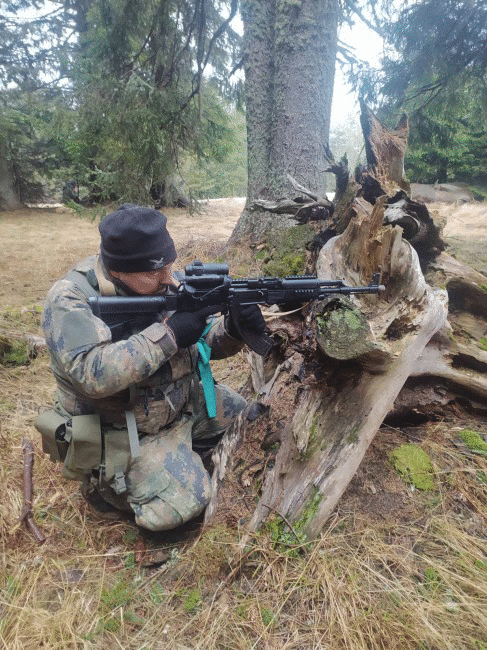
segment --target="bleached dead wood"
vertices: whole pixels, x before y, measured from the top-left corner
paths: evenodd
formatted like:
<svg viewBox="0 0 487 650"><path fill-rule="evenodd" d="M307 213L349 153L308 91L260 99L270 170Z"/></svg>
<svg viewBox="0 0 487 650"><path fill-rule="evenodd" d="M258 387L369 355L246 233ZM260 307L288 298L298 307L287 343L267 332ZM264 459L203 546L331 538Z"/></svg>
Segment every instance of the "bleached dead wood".
<svg viewBox="0 0 487 650"><path fill-rule="evenodd" d="M443 252L430 263L426 276L429 283L446 287L449 298L448 324L432 338L415 365L410 377L418 378L414 389L418 399L418 405L411 404L415 412L425 414L426 407L433 411L431 381L434 380L436 400L455 411L455 406L461 404L463 409L472 412L479 408L487 411L486 401L487 393L487 352L485 348L487 333L487 293L486 289L487 277ZM415 398L409 394L398 406L398 410L404 410L406 402Z"/></svg>
<svg viewBox="0 0 487 650"><path fill-rule="evenodd" d="M304 223L311 221L325 220L330 216L333 210L333 204L325 198L317 201L312 201L302 202L286 199L278 201L257 200L252 203L251 210L262 210L278 214L285 214L294 215L294 219L300 223Z"/></svg>
<svg viewBox="0 0 487 650"><path fill-rule="evenodd" d="M395 129L391 130L381 123L364 101L360 100L361 109L360 120L365 143L367 162L373 175L383 187L387 194L391 196L395 193L398 187L410 194L410 187L404 176L404 159L407 148L409 132L409 122L406 114L402 115Z"/></svg>
<svg viewBox="0 0 487 650"><path fill-rule="evenodd" d="M325 279L342 279L348 284L367 284L378 269L387 292L380 296L354 296L346 300L335 296L304 312L304 316L284 324L282 339L275 324L273 330L276 341L275 367L279 367L279 376L267 385L265 399L268 406L266 431L279 430L280 447L274 460L265 473L259 500L245 525L250 535L270 516L280 515L285 528L291 526L294 533L310 539L317 536L352 478L382 421L391 410L408 377L432 374L463 390L471 389L480 398L485 395L485 380L473 372L475 364L487 368L486 353L479 350L475 360L475 348L462 340L451 346L447 337L448 293L456 305L455 317L464 331L474 327L467 317L471 308L487 315L487 299L479 277L461 271L455 261L440 253L442 247L441 230L423 207L404 198L403 160L407 138L407 120L403 119L394 132L390 132L367 110L362 119L370 167L361 176L362 184L350 181L337 208L334 223L338 235L328 240L319 253L316 264L318 277ZM439 289L426 282L423 271L429 264ZM412 234L420 236L419 254L404 238ZM259 387L270 368L267 361L259 369ZM225 494L225 477L220 473L220 487ZM346 324L345 328L336 327L330 322ZM324 327L317 320L323 317Z"/></svg>
<svg viewBox="0 0 487 650"><path fill-rule="evenodd" d="M285 214L294 215L294 219L299 223L305 223L309 221L313 221L324 220L330 217L333 211L333 203L325 197L321 197L296 181L290 174L286 174L291 185L299 192L312 200L303 199L301 196L294 199L282 199L275 201L260 199L253 201L249 208L253 211L263 211L278 214Z"/></svg>
<svg viewBox="0 0 487 650"><path fill-rule="evenodd" d="M487 400L487 352L474 344L468 345L452 341L446 328L441 332L442 336L437 336L430 342L417 360L410 373L411 377L434 377L447 381L457 393L463 393L465 399L472 398L479 400Z"/></svg>
<svg viewBox="0 0 487 650"><path fill-rule="evenodd" d="M316 537L353 476L377 430L431 337L445 324L447 313L446 291L433 289L425 283L416 252L403 238L399 227L382 227L382 205L371 206L358 199L356 206L356 217L343 234L329 241L321 251L317 267L318 275L325 279L344 278L347 283L353 284L370 277L373 270L381 266L387 289L385 297L362 298L362 313L366 316L370 329L368 349L355 356L361 365L334 385L332 378L329 392L314 387L303 391L296 405L295 414L284 433L274 468L267 475L260 499L248 525L251 531L257 529L271 511L278 512L309 538Z"/></svg>

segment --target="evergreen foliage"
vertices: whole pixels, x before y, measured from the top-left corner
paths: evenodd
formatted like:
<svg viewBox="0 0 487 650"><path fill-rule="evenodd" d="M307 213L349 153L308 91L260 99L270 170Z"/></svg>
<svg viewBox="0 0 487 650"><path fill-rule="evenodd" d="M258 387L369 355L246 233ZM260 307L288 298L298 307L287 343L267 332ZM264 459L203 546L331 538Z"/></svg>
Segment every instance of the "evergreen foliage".
<svg viewBox="0 0 487 650"><path fill-rule="evenodd" d="M220 15L217 6L202 0L195 2L157 0L149 3L137 0L99 0L89 11L89 27L81 43L82 51L81 63L76 80L85 148L85 184L92 183L92 190L101 192L103 198L116 197L121 200L147 202L155 187L162 203L171 202L181 190L177 185L178 167L185 155L191 154L203 159L224 157L231 135L225 113L216 92L223 87L224 70L228 73L229 53L237 38ZM212 79L202 78L211 56L213 67ZM237 8L234 1L230 18Z"/></svg>
<svg viewBox="0 0 487 650"><path fill-rule="evenodd" d="M220 151L218 156L209 156L202 158L188 157L182 167L182 175L187 181L191 195L201 199L238 196L242 197L246 196L247 184L247 138L245 116L243 112L227 107L226 111L230 121L228 126L231 130L232 138L228 140L226 149Z"/></svg>
<svg viewBox="0 0 487 650"><path fill-rule="evenodd" d="M0 48L0 119L2 126L3 150L9 151L17 185L24 186L21 199L35 199L34 167L45 177L56 173L58 188L69 178L76 178L89 201L115 200L166 203L188 193L181 185L180 168L189 157L204 161L221 162L232 148L235 137L222 96L239 98L240 82L230 86L229 69L238 51L240 37L228 26L237 9L237 0L222 2L218 0L153 0L147 3L140 0L110 0L42 2L20 0L9 3L0 0L0 37L5 37ZM38 166L35 155L38 150L43 152L44 162ZM29 129L18 128L19 123L28 123Z"/></svg>
<svg viewBox="0 0 487 650"><path fill-rule="evenodd" d="M487 40L487 7L482 0L420 0L402 8L396 19L384 25L387 47L380 71L361 72L358 76L364 98L381 106L381 116L394 121L404 109L410 116L411 134L405 170L412 181L429 183L433 182L460 181L486 185L487 141Z"/></svg>
<svg viewBox="0 0 487 650"><path fill-rule="evenodd" d="M57 138L57 113L66 101L63 85L67 78L68 63L72 60L74 43L72 38L73 22L60 4L49 3L50 11L40 12L34 21L27 16L44 3L15 0L11 2L0 1L0 149L13 173L14 184L22 202L41 200L43 195L42 177L47 178L58 169L66 165L67 155L59 149Z"/></svg>
<svg viewBox="0 0 487 650"><path fill-rule="evenodd" d="M4 90L0 95L0 149L9 162L12 169L20 200L25 203L39 201L44 198L43 179L49 179L55 171L66 162L66 156L56 141L55 128L55 109L56 99L48 92L39 90L35 92L20 92L13 90Z"/></svg>

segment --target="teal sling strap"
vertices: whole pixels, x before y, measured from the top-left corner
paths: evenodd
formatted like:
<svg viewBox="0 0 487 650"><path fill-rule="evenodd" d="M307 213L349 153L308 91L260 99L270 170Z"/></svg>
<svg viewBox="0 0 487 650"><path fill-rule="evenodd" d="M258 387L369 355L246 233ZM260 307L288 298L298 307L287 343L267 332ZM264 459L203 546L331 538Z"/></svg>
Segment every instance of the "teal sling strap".
<svg viewBox="0 0 487 650"><path fill-rule="evenodd" d="M205 337L209 330L213 322L210 322L203 332L197 344L199 353L198 360L198 371L202 384L208 416L212 418L216 417L216 397L215 393L214 382L210 365L211 348L206 342Z"/></svg>

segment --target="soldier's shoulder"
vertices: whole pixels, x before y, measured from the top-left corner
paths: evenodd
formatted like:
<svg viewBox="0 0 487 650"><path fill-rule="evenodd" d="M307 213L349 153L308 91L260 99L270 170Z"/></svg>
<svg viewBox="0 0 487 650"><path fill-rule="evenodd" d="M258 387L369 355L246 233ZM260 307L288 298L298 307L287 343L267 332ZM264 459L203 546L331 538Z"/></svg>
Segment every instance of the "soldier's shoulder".
<svg viewBox="0 0 487 650"><path fill-rule="evenodd" d="M77 271L83 273L87 273L95 268L96 261L98 256L96 255L91 255L78 262L72 267L68 273L72 271Z"/></svg>
<svg viewBox="0 0 487 650"><path fill-rule="evenodd" d="M96 256L89 256L72 266L64 277L55 282L52 286L47 295L47 302L57 302L60 298L70 296L78 296L83 293L81 289L83 284L82 276L86 276L86 274L93 270L95 265ZM80 278L78 279L77 274L72 272L79 272Z"/></svg>

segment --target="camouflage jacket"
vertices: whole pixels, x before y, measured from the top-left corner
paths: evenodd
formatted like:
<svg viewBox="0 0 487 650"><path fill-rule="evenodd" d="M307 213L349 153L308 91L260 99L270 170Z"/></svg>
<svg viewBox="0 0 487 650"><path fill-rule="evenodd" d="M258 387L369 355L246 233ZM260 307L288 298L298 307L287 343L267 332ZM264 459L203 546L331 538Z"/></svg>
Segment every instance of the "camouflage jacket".
<svg viewBox="0 0 487 650"><path fill-rule="evenodd" d="M125 410L134 410L139 432L155 433L178 418L190 403L198 377L196 369L198 350L196 344L186 349L178 349L172 332L164 323L157 322L139 331L134 331L122 340L114 342L109 328L91 312L87 298L100 294L94 268L97 257L90 257L76 265L65 277L54 284L48 294L44 309L42 324L51 358L51 368L57 383L57 396L56 409L64 415L81 415L99 413L104 422L123 424ZM221 359L236 353L242 348L243 343L232 338L225 331L223 317L216 317L205 339L212 350L212 358Z"/></svg>

